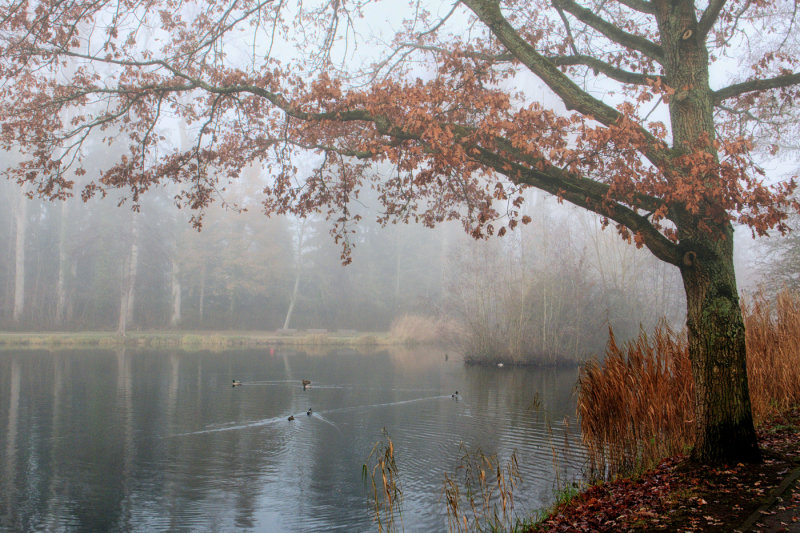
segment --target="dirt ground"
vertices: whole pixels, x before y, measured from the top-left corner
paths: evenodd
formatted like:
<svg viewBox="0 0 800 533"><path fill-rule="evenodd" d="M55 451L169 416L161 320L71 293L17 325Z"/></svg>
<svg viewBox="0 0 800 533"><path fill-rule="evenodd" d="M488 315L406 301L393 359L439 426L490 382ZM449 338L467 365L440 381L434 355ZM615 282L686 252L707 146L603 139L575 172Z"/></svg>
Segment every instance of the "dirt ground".
<svg viewBox="0 0 800 533"><path fill-rule="evenodd" d="M672 457L663 461L654 469L635 479L622 479L592 487L558 509L531 532L594 531L771 532L800 532L800 406L792 410L765 423L759 429L759 439L764 459L762 463L729 465L715 468L694 465L683 456Z"/></svg>

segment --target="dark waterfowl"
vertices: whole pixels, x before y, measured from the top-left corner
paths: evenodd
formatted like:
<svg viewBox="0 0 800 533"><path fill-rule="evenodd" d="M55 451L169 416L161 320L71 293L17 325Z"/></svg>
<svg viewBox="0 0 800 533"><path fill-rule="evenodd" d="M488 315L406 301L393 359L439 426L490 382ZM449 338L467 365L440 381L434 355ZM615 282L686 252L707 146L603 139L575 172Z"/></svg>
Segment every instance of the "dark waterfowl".
<svg viewBox="0 0 800 533"><path fill-rule="evenodd" d="M288 418L288 421L294 421L295 419L296 418L292 415L291 414Z"/></svg>
<svg viewBox="0 0 800 533"><path fill-rule="evenodd" d="M313 415L312 414L312 409L310 408L309 407L306 414L309 416Z"/></svg>
<svg viewBox="0 0 800 533"><path fill-rule="evenodd" d="M302 381L303 389L306 390L311 385L311 381L307 379L303 379Z"/></svg>
<svg viewBox="0 0 800 533"><path fill-rule="evenodd" d="M453 399L458 400L460 399L460 395L459 395L458 391L454 391L456 392L451 395L452 400Z"/></svg>

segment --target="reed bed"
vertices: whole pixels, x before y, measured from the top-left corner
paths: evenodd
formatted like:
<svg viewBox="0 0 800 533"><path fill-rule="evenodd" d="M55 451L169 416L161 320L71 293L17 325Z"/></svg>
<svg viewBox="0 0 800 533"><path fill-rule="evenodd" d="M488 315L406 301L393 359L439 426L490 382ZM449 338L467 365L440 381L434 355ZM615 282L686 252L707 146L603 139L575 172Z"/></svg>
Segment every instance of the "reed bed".
<svg viewBox="0 0 800 533"><path fill-rule="evenodd" d="M662 458L687 451L692 445L694 437L693 417L694 403L693 383L685 332L675 332L662 322L649 336L644 331L634 340L621 347L617 345L612 331L604 360L592 360L582 366L578 386L578 413L582 435L590 461L590 476L604 478L649 468ZM752 408L756 424L800 402L800 295L783 292L771 303L760 293L744 306L748 360L748 371Z"/></svg>
<svg viewBox="0 0 800 533"><path fill-rule="evenodd" d="M650 336L642 331L639 336L622 347L618 346L611 330L604 361L591 360L583 365L579 376L578 412L583 440L588 452L591 476L601 478L646 467L659 458L681 452L693 436L692 418L693 402L692 378L685 336L674 331L665 323L661 323Z"/></svg>
<svg viewBox="0 0 800 533"><path fill-rule="evenodd" d="M419 345L439 345L452 344L454 340L460 337L460 329L454 320L413 314L406 314L392 321L389 336L393 342L410 346Z"/></svg>
<svg viewBox="0 0 800 533"><path fill-rule="evenodd" d="M0 348L50 348L73 347L99 347L103 348L126 347L163 349L172 348L191 350L199 349L216 351L239 348L255 348L280 346L388 346L401 344L386 333L354 333L343 334L335 332L320 333L297 331L287 334L279 330L243 332L239 331L223 332L132 331L125 336L120 336L116 332L54 333L0 333Z"/></svg>
<svg viewBox="0 0 800 533"><path fill-rule="evenodd" d="M800 294L782 291L776 297L774 302L769 302L763 294L756 294L748 304L745 316L746 338L748 354L748 375L754 419L758 422L800 403Z"/></svg>

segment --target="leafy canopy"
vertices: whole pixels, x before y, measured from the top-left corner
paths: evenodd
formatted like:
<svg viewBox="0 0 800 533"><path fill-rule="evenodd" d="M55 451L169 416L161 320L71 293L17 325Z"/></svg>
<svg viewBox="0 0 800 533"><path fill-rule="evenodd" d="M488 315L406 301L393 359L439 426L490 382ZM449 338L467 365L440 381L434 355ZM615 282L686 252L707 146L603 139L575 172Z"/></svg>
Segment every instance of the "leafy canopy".
<svg viewBox="0 0 800 533"><path fill-rule="evenodd" d="M795 0L480 0L408 2L369 0L4 0L0 6L0 118L2 147L23 152L23 162L8 171L34 194L59 199L79 187L84 199L115 187L129 191L132 202L153 186L178 183L175 203L201 212L249 164L261 165L268 177L262 194L266 213L325 213L333 220L335 236L345 238L357 216L348 208L364 187L375 188L383 205L382 222L415 219L429 225L459 218L473 235L500 234L530 220L521 213L520 187L533 186L597 213L665 261L678 265L682 226L722 235L729 222L741 222L760 235L773 228L783 231L794 181L765 185L763 172L754 161L754 138L773 153L793 130L800 79L796 50L798 14ZM99 143L118 154L117 162L99 171L84 156L88 145ZM179 122L188 123L192 141L180 143L173 132Z"/></svg>

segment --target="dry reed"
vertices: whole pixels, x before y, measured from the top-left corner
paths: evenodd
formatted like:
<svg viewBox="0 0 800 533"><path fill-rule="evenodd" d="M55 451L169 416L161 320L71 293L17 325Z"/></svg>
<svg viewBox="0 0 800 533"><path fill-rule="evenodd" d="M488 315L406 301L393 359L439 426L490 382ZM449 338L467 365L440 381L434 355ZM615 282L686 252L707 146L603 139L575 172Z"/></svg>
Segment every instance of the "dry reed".
<svg viewBox="0 0 800 533"><path fill-rule="evenodd" d="M513 527L514 490L521 480L515 451L513 452L505 466L501 466L496 455L487 456L479 449L474 452L467 451L462 445L462 455L458 469L462 471L463 476L459 482L458 476L445 474L443 493L446 502L449 532L493 531L510 531Z"/></svg>
<svg viewBox="0 0 800 533"><path fill-rule="evenodd" d="M454 321L443 318L410 314L406 314L392 321L389 335L394 342L410 345L420 345L449 344L459 337L459 328Z"/></svg>
<svg viewBox="0 0 800 533"><path fill-rule="evenodd" d="M371 490L370 497L373 505L374 517L379 533L402 531L402 517L401 513L402 499L402 492L399 480L399 473L394 455L394 444L384 429L384 440L376 443L362 469L362 476L365 482ZM399 529L397 519L400 519Z"/></svg>
<svg viewBox="0 0 800 533"><path fill-rule="evenodd" d="M681 451L693 434L689 415L692 409L691 371L685 339L662 322L649 337L645 332L621 348L617 345L612 331L604 361L591 360L582 367L579 379L578 412L583 440L589 452L591 475L603 477L649 465L652 461Z"/></svg>
<svg viewBox="0 0 800 533"><path fill-rule="evenodd" d="M587 362L581 369L578 387L578 412L582 435L590 460L591 474L596 477L608 477L649 467L662 458L688 450L694 439L693 416L693 383L685 333L678 334L663 323L649 336L644 333L621 348L616 345L612 331L604 360ZM745 307L745 314L749 385L754 418L757 423L800 402L800 295L782 292L772 306L760 293Z"/></svg>
<svg viewBox="0 0 800 533"><path fill-rule="evenodd" d="M758 422L800 403L800 294L783 291L776 296L775 301L771 304L762 293L756 294L748 305L745 316L746 338L748 354L748 375L754 419Z"/></svg>

